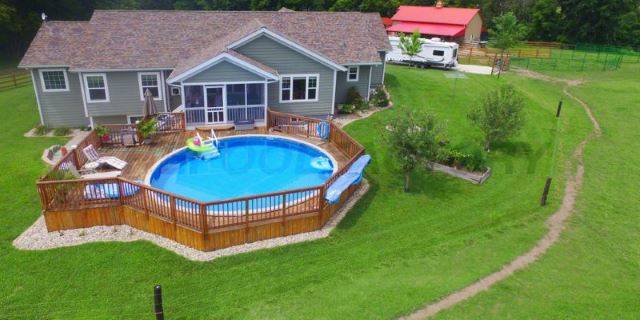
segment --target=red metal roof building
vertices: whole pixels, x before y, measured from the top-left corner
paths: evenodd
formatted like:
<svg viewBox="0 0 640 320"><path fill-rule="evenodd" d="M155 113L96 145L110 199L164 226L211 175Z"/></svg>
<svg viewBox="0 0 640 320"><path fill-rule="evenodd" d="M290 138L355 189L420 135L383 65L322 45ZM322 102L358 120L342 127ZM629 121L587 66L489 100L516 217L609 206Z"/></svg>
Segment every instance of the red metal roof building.
<svg viewBox="0 0 640 320"><path fill-rule="evenodd" d="M432 7L418 6L400 6L396 14L391 18L392 22L391 26L387 28L387 33L394 34L400 32L407 33L411 33L417 30L424 36L429 37L436 37L463 42L471 42L480 40L482 29L482 22L479 9L465 8L456 8L444 7L440 1L436 6Z"/></svg>

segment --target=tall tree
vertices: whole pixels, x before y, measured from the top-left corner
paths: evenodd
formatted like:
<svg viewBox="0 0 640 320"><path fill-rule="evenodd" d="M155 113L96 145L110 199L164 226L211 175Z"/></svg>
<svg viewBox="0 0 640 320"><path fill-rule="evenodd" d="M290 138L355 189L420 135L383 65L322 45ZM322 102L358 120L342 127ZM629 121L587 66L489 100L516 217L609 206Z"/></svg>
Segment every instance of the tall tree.
<svg viewBox="0 0 640 320"><path fill-rule="evenodd" d="M562 34L563 28L563 12L558 0L538 0L533 7L531 12L532 20L529 28L530 34L529 32L530 39L536 40L553 41L563 40Z"/></svg>

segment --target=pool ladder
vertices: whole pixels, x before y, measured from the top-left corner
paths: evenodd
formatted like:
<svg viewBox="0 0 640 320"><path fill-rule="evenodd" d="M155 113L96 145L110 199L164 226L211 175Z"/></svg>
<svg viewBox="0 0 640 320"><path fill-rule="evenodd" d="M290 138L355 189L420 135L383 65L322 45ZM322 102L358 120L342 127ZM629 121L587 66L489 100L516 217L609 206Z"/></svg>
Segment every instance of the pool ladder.
<svg viewBox="0 0 640 320"><path fill-rule="evenodd" d="M210 138L211 138L215 141L215 145L217 149L219 146L219 141L217 137L213 128L212 128L210 132L211 132Z"/></svg>

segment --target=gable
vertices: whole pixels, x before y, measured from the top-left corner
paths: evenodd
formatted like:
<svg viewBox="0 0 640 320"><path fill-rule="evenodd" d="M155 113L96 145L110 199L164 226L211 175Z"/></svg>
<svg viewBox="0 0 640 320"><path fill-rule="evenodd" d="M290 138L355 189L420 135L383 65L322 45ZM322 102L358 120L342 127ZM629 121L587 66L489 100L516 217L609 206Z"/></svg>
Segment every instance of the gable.
<svg viewBox="0 0 640 320"><path fill-rule="evenodd" d="M316 71L320 69L334 70L329 67L312 58L297 51L265 35L262 35L234 49L245 55L277 70L279 74L292 73L299 73Z"/></svg>
<svg viewBox="0 0 640 320"><path fill-rule="evenodd" d="M184 80L185 83L210 82L224 82L247 81L264 81L265 78L238 66L227 61L223 60Z"/></svg>

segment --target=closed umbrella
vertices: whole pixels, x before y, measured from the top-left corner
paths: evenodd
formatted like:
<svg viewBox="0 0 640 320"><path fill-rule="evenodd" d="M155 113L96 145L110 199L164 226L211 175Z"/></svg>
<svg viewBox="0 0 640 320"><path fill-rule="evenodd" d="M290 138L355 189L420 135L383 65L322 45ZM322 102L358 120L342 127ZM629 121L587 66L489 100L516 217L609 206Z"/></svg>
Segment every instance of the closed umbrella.
<svg viewBox="0 0 640 320"><path fill-rule="evenodd" d="M150 90L148 88L145 93L144 106L143 115L144 119L147 119L157 114L157 110L155 102L152 94Z"/></svg>

